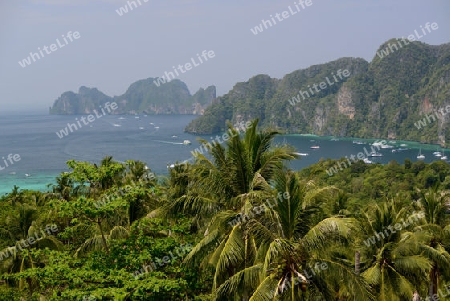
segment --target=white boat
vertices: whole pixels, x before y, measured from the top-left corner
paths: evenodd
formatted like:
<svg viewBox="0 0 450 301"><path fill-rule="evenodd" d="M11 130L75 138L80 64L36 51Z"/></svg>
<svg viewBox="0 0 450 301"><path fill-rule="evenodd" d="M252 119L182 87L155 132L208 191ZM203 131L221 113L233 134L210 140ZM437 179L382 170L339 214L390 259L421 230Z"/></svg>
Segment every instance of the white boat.
<svg viewBox="0 0 450 301"><path fill-rule="evenodd" d="M306 153L302 153L297 152L293 153L300 156L307 156L310 154Z"/></svg>
<svg viewBox="0 0 450 301"><path fill-rule="evenodd" d="M375 142L371 144L374 146L381 146L385 145L381 142L375 141Z"/></svg>
<svg viewBox="0 0 450 301"><path fill-rule="evenodd" d="M25 175L26 177L30 177L31 175L27 173Z"/></svg>
<svg viewBox="0 0 450 301"><path fill-rule="evenodd" d="M117 127L121 127L121 125L119 124L113 124L113 126Z"/></svg>
<svg viewBox="0 0 450 301"><path fill-rule="evenodd" d="M441 157L442 155L442 154L439 150L438 152L439 147L438 146L435 152L433 152L433 155L437 157Z"/></svg>
<svg viewBox="0 0 450 301"><path fill-rule="evenodd" d="M159 126L156 126L153 128L158 129L159 129Z"/></svg>
<svg viewBox="0 0 450 301"><path fill-rule="evenodd" d="M421 154L421 150L420 148L419 153L417 157L417 159L421 160L425 159L425 156Z"/></svg>
<svg viewBox="0 0 450 301"><path fill-rule="evenodd" d="M371 152L369 155L369 157L382 157L383 155L381 153L375 152Z"/></svg>
<svg viewBox="0 0 450 301"><path fill-rule="evenodd" d="M189 145L192 143L188 140L184 140L183 143L185 145Z"/></svg>
<svg viewBox="0 0 450 301"><path fill-rule="evenodd" d="M117 118L120 120L124 120L126 118L122 117Z"/></svg>
<svg viewBox="0 0 450 301"><path fill-rule="evenodd" d="M381 148L384 149L393 148L395 147L391 145L381 144Z"/></svg>
<svg viewBox="0 0 450 301"><path fill-rule="evenodd" d="M178 138L178 136L174 135L173 134L172 138Z"/></svg>
<svg viewBox="0 0 450 301"><path fill-rule="evenodd" d="M408 146L406 145L408 144L402 144L399 146L404 147Z"/></svg>
<svg viewBox="0 0 450 301"><path fill-rule="evenodd" d="M365 158L364 157L363 162L367 164L371 164L374 163L367 158Z"/></svg>
<svg viewBox="0 0 450 301"><path fill-rule="evenodd" d="M316 146L312 146L309 148L314 149L320 149L320 146L314 145Z"/></svg>
<svg viewBox="0 0 450 301"><path fill-rule="evenodd" d="M395 153L403 151L408 150L408 148L397 148L399 149L394 149L390 152Z"/></svg>
<svg viewBox="0 0 450 301"><path fill-rule="evenodd" d="M144 127L139 127L140 130L144 130Z"/></svg>

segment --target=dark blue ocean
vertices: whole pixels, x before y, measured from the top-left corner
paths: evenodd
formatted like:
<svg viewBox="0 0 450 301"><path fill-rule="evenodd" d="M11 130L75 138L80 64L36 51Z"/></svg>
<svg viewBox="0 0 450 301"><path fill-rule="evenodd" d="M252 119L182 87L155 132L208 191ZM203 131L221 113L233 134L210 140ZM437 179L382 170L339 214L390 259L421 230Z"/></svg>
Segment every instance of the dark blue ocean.
<svg viewBox="0 0 450 301"><path fill-rule="evenodd" d="M167 166L178 161L180 162L191 158L191 151L200 146L196 139L200 137L183 132L184 127L197 116L188 115L156 116L122 116L102 116L88 125L84 125L63 138L59 138L56 133L67 126L67 123L75 123L81 116L25 115L0 116L0 158L16 154L20 155L20 161L6 164L0 159L0 181L0 195L9 192L15 184L22 189L46 190L48 184L54 183L54 178L62 172L68 170L65 162L71 159L98 163L105 155L111 155L117 161L124 161L129 159L145 161L150 169L160 175L167 174ZM324 137L293 135L286 135L276 138L277 143L287 142L295 147L299 153L308 153L309 155L290 163L291 168L300 169L315 163L322 158L339 158L356 154L365 148L369 149L369 145L354 144L350 138L332 142L330 137ZM393 159L403 164L405 157L415 161L420 147L426 157L425 162L440 160L431 153L436 151L436 146L402 141L391 142L397 149L402 143L411 149L397 153L392 153L391 149L380 149L383 156L372 160L375 162L386 163ZM184 145L183 140L190 140L192 145ZM201 138L211 140L211 136L201 136ZM309 148L314 145L320 146L315 150Z"/></svg>

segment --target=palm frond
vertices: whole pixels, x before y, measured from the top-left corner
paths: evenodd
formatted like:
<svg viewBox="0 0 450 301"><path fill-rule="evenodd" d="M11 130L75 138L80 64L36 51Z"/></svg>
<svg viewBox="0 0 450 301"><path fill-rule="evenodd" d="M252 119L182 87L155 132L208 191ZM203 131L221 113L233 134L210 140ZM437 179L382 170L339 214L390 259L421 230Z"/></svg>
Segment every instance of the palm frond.
<svg viewBox="0 0 450 301"><path fill-rule="evenodd" d="M261 264L248 267L236 273L230 277L223 283L222 283L214 293L215 297L219 300L223 299L225 300L229 300L229 296L231 296L237 292L242 291L246 291L249 293L260 284L260 274L262 266Z"/></svg>
<svg viewBox="0 0 450 301"><path fill-rule="evenodd" d="M352 233L356 233L356 229L355 220L351 218L338 218L334 217L325 219L310 229L308 233L303 237L302 242L307 249L319 249L326 245L330 243L335 242L340 238L348 239Z"/></svg>
<svg viewBox="0 0 450 301"><path fill-rule="evenodd" d="M239 266L243 262L245 253L244 248L243 233L240 226L235 226L227 237L226 242L221 252L215 268L215 272L213 284L213 288L217 288L220 284L223 277L231 270L233 270Z"/></svg>

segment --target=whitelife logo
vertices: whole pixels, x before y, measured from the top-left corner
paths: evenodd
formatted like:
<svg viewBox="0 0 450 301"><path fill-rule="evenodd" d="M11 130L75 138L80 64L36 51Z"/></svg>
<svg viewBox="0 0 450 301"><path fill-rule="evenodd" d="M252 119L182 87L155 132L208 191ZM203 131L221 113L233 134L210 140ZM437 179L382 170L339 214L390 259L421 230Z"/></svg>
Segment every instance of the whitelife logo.
<svg viewBox="0 0 450 301"><path fill-rule="evenodd" d="M401 223L397 223L394 225L390 225L386 227L383 228L381 232L378 233L374 232L374 236L370 237L366 240L365 239L364 244L368 247L369 247L376 244L376 238L380 241L383 239L387 239L392 234L394 234L401 230L406 228L415 222L417 222L421 219L425 217L425 214L422 212L413 212L412 215L405 221L402 217L401 221L403 225ZM390 234L388 231L389 229L391 232ZM394 227L397 230L393 230Z"/></svg>
<svg viewBox="0 0 450 301"><path fill-rule="evenodd" d="M291 8L293 7L289 6L288 7L289 11L284 11L280 14L281 13L276 13L275 16L279 23L286 19L300 12L313 4L311 0L299 0L298 3L294 2L295 8L296 6L296 11ZM270 20L265 20L263 19L259 25L254 27L250 29L253 34L256 35L263 32L264 30L277 24L277 23L273 15L270 15Z"/></svg>
<svg viewBox="0 0 450 301"><path fill-rule="evenodd" d="M332 71L332 75L335 81L333 82L332 83L328 77L325 78L328 83L328 84L324 81L319 84L320 85L314 84L313 83L313 87L317 93L328 88L330 86L334 85L334 84L339 82L339 81L336 77L336 75ZM302 96L303 100L310 97L310 94L306 91L300 90L298 94L287 101L293 106L294 106L301 101L300 96ZM350 71L346 69L345 68L342 72L341 69L337 70L337 77L338 75L341 80L345 80L341 77L343 76L346 78L350 76ZM315 94L309 84L308 86L309 90L311 94L311 96ZM320 89L317 88L319 87Z"/></svg>
<svg viewBox="0 0 450 301"><path fill-rule="evenodd" d="M176 76L175 76L173 72L168 72L166 71L164 75L160 77L153 81L156 86L159 87L160 85L170 81L171 80L176 78L174 77L179 76L177 69L182 73L186 73L188 71L192 69L192 65L195 67L199 66L204 63L201 57L206 61L204 62L207 62L209 57L211 59L215 57L215 54L213 50L208 51L204 50L201 55L201 56L197 53L197 58L200 63L196 64L195 58L191 58L191 60L192 64L189 62L184 64L184 65L179 64L178 67L172 66L174 67L172 67L176 75ZM185 70L182 70L184 66Z"/></svg>
<svg viewBox="0 0 450 301"><path fill-rule="evenodd" d="M10 154L6 157L8 158L6 160L5 157L2 157L3 161L5 166L3 167L0 162L0 171L1 171L8 167L16 162L20 161L21 159L19 154ZM9 164L8 165L8 160L11 163Z"/></svg>
<svg viewBox="0 0 450 301"><path fill-rule="evenodd" d="M97 111L93 110L96 116L92 115L92 114L87 116L87 118L86 119L83 115L78 121L78 118L75 118L77 124L73 123L72 124L68 123L67 122L67 127L66 127L58 132L56 132L56 135L61 139L64 137L69 135L69 129L71 133L77 130L82 127L80 121L82 121L84 125L88 125L88 124L93 122L97 119L102 117L106 115L106 113L103 108L100 107L103 114L104 115L99 115ZM107 110L109 114L110 113L118 108L117 104L116 102L112 102L111 104L108 102L104 105Z"/></svg>
<svg viewBox="0 0 450 301"><path fill-rule="evenodd" d="M446 112L444 114L444 109L443 107L439 109L439 110L432 113L433 114L426 115L426 117L419 121L413 124L417 127L416 128L420 130L423 127L427 126L427 120L429 124L430 124L435 121L440 119L444 119L447 114L450 113L450 105L447 105L445 108ZM439 117L439 112L442 115L440 116ZM432 122L431 120L432 118Z"/></svg>
<svg viewBox="0 0 450 301"><path fill-rule="evenodd" d="M52 235L58 231L57 225L53 224L49 225L46 225L45 228L46 234L42 228L40 230L43 236L39 237L39 232L34 232L33 236L30 236L26 239L21 239L20 241L16 241L16 243L14 247L9 247L5 250L7 251L0 252L0 261L7 258L11 255L11 256L15 256L15 255L19 250L23 251L23 248L27 248L29 247L41 239L42 239L47 237L46 232L48 235Z"/></svg>
<svg viewBox="0 0 450 301"><path fill-rule="evenodd" d="M127 1L127 5L124 6L119 8L120 9L116 9L117 14L120 16L122 16L135 8L138 8L136 1L139 3L139 7L140 6L144 5L140 2L141 0L137 0L135 1ZM149 0L142 0L145 3L149 2ZM135 7L133 9L132 3L134 6ZM128 10L128 8L129 7L130 10ZM126 6L128 5L128 7Z"/></svg>
<svg viewBox="0 0 450 301"><path fill-rule="evenodd" d="M413 34L408 35L407 40L404 37L401 38L405 46L410 44L410 43L406 41L408 40L411 42L418 40L423 37L427 35L427 34L424 28L420 25L421 30L424 35L423 36L418 33L417 30L414 30L415 35ZM394 44L388 43L388 47L379 51L377 51L377 55L381 58L387 56L391 53L398 50L397 44ZM436 30L439 28L437 23L435 22L432 23L428 22L425 25L426 30L427 28L428 33L431 33L430 27L432 30ZM403 47L398 38L397 37L397 42L401 49Z"/></svg>
<svg viewBox="0 0 450 301"><path fill-rule="evenodd" d="M21 67L24 68L32 63L37 61L44 57L43 49L47 55L58 50L59 49L64 47L70 43L66 40L69 39L71 43L72 42L80 38L80 33L77 31L73 32L73 34L70 30L65 37L64 33L62 36L65 43L66 44L62 44L59 39L58 37L56 40L57 44L52 44L48 47L49 46L45 45L42 50L39 46L38 48L38 52L40 53L36 53L30 52L30 55L21 61L18 62Z"/></svg>
<svg viewBox="0 0 450 301"><path fill-rule="evenodd" d="M191 154L195 157L199 155L199 154L203 155L204 152L207 152L208 148L212 151L214 143L222 144L223 143L236 136L240 134L241 131L244 132L250 127L252 121L248 121L244 124L242 120L241 122L234 125L234 129L237 130L237 134L233 134L232 130L230 129L221 136L221 137L217 135L214 139L211 137L211 144L210 142L204 143L198 148L197 148L193 151L191 151ZM221 140L222 137L222 142Z"/></svg>

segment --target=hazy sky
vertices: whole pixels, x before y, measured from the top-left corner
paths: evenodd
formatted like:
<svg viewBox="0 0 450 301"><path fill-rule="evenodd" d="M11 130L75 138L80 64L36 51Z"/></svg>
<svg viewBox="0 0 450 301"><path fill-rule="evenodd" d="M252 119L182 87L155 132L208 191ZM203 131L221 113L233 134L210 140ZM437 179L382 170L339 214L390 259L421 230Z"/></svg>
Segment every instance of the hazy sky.
<svg viewBox="0 0 450 301"><path fill-rule="evenodd" d="M13 110L39 110L45 113L57 97L67 90L77 92L80 86L95 87L110 96L123 94L132 82L144 78L162 76L165 71L172 71L172 66L189 62L204 50L214 50L215 57L179 76L194 94L200 87L216 84L218 95L226 94L236 82L245 81L254 75L263 73L278 78L295 70L345 57L361 57L371 62L380 44L391 38L406 36L413 33L428 22L436 22L440 28L419 39L426 43L435 45L450 42L450 0L311 0L313 4L297 11L294 0L208 0L139 0L135 0L138 7L120 15L115 11L128 3L123 0L0 0L0 114ZM289 17L256 35L249 30L272 16L287 10ZM17 63L40 49L57 43L57 38L63 47L56 46L42 57L24 68ZM69 32L79 32L79 38L65 44L63 38ZM288 6L297 14L290 14Z"/></svg>

